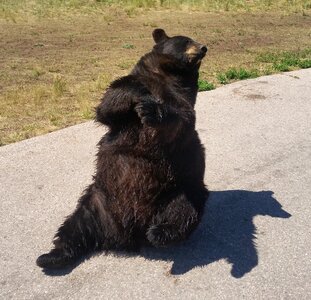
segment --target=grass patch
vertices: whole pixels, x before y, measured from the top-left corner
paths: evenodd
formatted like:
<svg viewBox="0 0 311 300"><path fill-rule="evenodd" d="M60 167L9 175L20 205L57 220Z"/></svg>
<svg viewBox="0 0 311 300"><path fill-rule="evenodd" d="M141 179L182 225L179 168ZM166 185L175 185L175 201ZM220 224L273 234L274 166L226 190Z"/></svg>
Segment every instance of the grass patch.
<svg viewBox="0 0 311 300"><path fill-rule="evenodd" d="M226 72L222 73L218 73L217 76L218 81L222 84L226 84L232 81L237 80L243 80L253 78L255 78L259 76L259 71L254 69L250 70L247 70L243 68L238 68L240 69L234 68L229 68Z"/></svg>
<svg viewBox="0 0 311 300"><path fill-rule="evenodd" d="M310 68L311 68L311 59L307 59L299 61L298 66L299 67L303 69Z"/></svg>
<svg viewBox="0 0 311 300"><path fill-rule="evenodd" d="M307 48L303 50L291 51L268 52L262 53L257 56L257 61L264 63L268 66L270 65L276 71L284 72L293 70L299 68L311 68L311 48Z"/></svg>
<svg viewBox="0 0 311 300"><path fill-rule="evenodd" d="M253 70L249 71L243 68L235 69L237 68L230 68L229 70L225 72L225 75L228 80L241 80L258 77L258 72L255 70Z"/></svg>
<svg viewBox="0 0 311 300"><path fill-rule="evenodd" d="M300 68L311 68L311 48L307 48L303 50L291 51L268 52L264 52L257 55L256 61L264 64L261 66L261 70L255 69L248 70L244 68L229 68L227 71L218 73L216 74L217 79L220 84L227 84L233 81L246 79L255 78L262 75L270 75L276 72L285 72L293 70Z"/></svg>
<svg viewBox="0 0 311 300"><path fill-rule="evenodd" d="M218 73L217 75L217 79L220 84L225 84L229 83L229 82L225 74L223 73Z"/></svg>
<svg viewBox="0 0 311 300"><path fill-rule="evenodd" d="M215 85L212 83L208 82L208 81L203 79L199 79L198 82L198 90L201 91L207 91L215 89Z"/></svg>
<svg viewBox="0 0 311 300"><path fill-rule="evenodd" d="M291 66L285 63L275 63L274 62L273 67L276 71L285 72L290 71L291 68L289 67Z"/></svg>

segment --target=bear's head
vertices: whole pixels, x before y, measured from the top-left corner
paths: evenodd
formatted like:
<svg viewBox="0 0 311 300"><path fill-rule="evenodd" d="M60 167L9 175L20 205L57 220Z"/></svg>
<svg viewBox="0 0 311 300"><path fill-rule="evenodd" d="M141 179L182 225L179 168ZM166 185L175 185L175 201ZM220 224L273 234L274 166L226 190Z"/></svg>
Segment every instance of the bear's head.
<svg viewBox="0 0 311 300"><path fill-rule="evenodd" d="M155 29L152 34L154 40L156 44L152 50L157 53L163 54L169 56L174 60L178 62L178 64L183 66L187 68L199 68L201 61L206 54L207 50L206 46L192 40L191 38L183 36L177 36L169 37L163 29Z"/></svg>

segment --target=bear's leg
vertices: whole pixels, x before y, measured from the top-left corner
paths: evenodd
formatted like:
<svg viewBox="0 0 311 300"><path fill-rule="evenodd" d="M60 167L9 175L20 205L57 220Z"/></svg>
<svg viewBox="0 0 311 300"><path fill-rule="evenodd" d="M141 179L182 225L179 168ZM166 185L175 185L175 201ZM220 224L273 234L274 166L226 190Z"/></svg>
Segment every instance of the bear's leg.
<svg viewBox="0 0 311 300"><path fill-rule="evenodd" d="M54 248L49 253L41 255L37 260L37 265L43 268L61 268L72 264L82 256L91 251L104 249L108 249L115 246L116 237L118 236L117 227L110 215L105 208L105 196L102 192L91 185L86 191L84 195L80 198L79 203L74 213L68 217L60 228L59 228L54 240Z"/></svg>
<svg viewBox="0 0 311 300"><path fill-rule="evenodd" d="M202 192L191 195L194 201L189 201L185 193L181 193L172 199L164 210L156 216L147 231L147 238L152 245L158 247L166 246L175 243L188 237L189 234L195 229L199 222L203 213L204 206L207 196L207 191L203 190Z"/></svg>

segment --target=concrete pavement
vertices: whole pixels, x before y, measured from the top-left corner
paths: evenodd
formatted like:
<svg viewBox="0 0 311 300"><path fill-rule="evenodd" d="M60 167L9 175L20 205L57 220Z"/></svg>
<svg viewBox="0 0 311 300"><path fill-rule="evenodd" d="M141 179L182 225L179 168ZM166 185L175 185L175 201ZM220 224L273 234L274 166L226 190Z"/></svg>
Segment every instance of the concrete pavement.
<svg viewBox="0 0 311 300"><path fill-rule="evenodd" d="M209 92L200 93L196 107L197 115L197 129L206 148L206 183L212 192L202 224L189 240L180 245L166 249L143 249L139 255L128 257L117 257L113 254L93 256L72 270L45 274L35 264L36 256L50 250L52 237L65 216L71 213L82 190L90 183L93 172L97 142L106 130L89 122L0 148L0 299L224 299L311 299L311 220L310 216L311 168L311 69L287 73L234 83Z"/></svg>

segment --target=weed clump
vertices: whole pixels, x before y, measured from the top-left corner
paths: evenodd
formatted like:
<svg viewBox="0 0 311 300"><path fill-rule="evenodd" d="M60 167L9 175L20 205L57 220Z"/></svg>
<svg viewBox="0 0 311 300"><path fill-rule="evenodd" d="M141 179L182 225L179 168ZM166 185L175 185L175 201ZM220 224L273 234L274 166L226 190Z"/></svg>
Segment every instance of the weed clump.
<svg viewBox="0 0 311 300"><path fill-rule="evenodd" d="M298 66L303 69L307 68L311 68L311 59L307 59L299 61Z"/></svg>
<svg viewBox="0 0 311 300"><path fill-rule="evenodd" d="M214 84L207 81L203 79L199 79L198 82L198 87L199 91L207 91L215 89L215 88Z"/></svg>
<svg viewBox="0 0 311 300"><path fill-rule="evenodd" d="M123 45L122 48L127 49L134 49L134 45L133 44L129 44L127 43Z"/></svg>
<svg viewBox="0 0 311 300"><path fill-rule="evenodd" d="M223 73L218 73L217 76L217 80L218 80L220 84L228 84L228 80L225 74Z"/></svg>
<svg viewBox="0 0 311 300"><path fill-rule="evenodd" d="M62 77L58 76L57 75L54 79L53 84L53 90L54 94L57 98L63 96L65 92L67 87L67 83L66 82Z"/></svg>
<svg viewBox="0 0 311 300"><path fill-rule="evenodd" d="M231 68L226 71L227 72L217 74L217 78L220 84L226 84L234 80L243 80L251 78L255 78L259 76L259 72L256 70L255 69L251 70L247 70L243 68L235 69L237 68Z"/></svg>

